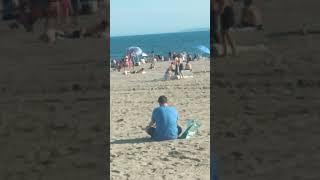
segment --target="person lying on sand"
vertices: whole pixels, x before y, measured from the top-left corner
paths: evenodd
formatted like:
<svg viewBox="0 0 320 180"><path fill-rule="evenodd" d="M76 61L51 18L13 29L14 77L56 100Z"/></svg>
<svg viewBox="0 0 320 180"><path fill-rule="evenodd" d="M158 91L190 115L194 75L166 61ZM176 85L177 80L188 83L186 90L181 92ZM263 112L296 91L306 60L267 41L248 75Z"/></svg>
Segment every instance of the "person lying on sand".
<svg viewBox="0 0 320 180"><path fill-rule="evenodd" d="M131 74L145 74L146 73L144 68L142 68L137 71L132 71Z"/></svg>
<svg viewBox="0 0 320 180"><path fill-rule="evenodd" d="M108 24L106 20L102 20L100 23L96 24L95 24L92 26L86 28L82 28L81 30L83 37L101 37L104 32L106 31Z"/></svg>
<svg viewBox="0 0 320 180"><path fill-rule="evenodd" d="M55 29L53 28L47 30L47 34L45 36L41 37L42 40L50 42L54 42L57 38L64 38L75 39L83 37L101 37L103 32L105 32L107 25L106 21L102 21L102 22L89 27L77 29L75 30L63 30L65 31Z"/></svg>
<svg viewBox="0 0 320 180"><path fill-rule="evenodd" d="M155 108L152 113L151 121L147 127L146 128L146 132L150 135L152 139L157 141L170 140L177 139L180 134L181 134L182 130L182 128L178 125L179 115L175 107L171 106L168 105L168 101L167 97L162 95L158 99L159 107Z"/></svg>
<svg viewBox="0 0 320 180"><path fill-rule="evenodd" d="M257 7L256 8L253 4L253 0L244 0L244 7L242 11L241 22L241 26L246 27L255 27L259 30L263 30L262 20L260 12Z"/></svg>

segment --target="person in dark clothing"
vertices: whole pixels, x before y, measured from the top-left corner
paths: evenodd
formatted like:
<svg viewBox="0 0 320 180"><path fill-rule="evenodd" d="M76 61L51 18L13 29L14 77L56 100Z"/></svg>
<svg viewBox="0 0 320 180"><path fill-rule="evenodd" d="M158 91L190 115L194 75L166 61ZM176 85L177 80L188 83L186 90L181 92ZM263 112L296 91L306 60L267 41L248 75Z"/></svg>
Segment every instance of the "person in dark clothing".
<svg viewBox="0 0 320 180"><path fill-rule="evenodd" d="M258 31L259 30L263 30L263 27L262 20L260 12L257 7L253 5L253 0L244 0L244 8L242 9L241 24L244 27L256 27Z"/></svg>
<svg viewBox="0 0 320 180"><path fill-rule="evenodd" d="M231 36L230 33L230 28L234 26L235 22L235 17L233 7L233 1L231 0L219 0L220 9L222 10L221 15L221 21L222 35L223 51L222 56L226 56L227 54L227 45L228 43L231 47L233 56L234 55L236 55L236 50L234 41Z"/></svg>
<svg viewBox="0 0 320 180"><path fill-rule="evenodd" d="M78 23L78 18L80 10L80 0L71 0L72 10L73 13L72 14L73 24L77 25Z"/></svg>

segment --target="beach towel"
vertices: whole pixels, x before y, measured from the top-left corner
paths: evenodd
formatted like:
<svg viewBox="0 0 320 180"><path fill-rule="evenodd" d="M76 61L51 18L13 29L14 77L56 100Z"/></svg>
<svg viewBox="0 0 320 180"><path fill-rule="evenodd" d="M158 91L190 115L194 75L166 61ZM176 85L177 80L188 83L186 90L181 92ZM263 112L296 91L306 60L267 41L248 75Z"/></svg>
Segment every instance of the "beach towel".
<svg viewBox="0 0 320 180"><path fill-rule="evenodd" d="M188 138L192 137L198 133L199 133L199 127L201 126L200 122L197 121L199 120L193 119L188 119L187 122L187 127L186 129L178 139L190 139Z"/></svg>

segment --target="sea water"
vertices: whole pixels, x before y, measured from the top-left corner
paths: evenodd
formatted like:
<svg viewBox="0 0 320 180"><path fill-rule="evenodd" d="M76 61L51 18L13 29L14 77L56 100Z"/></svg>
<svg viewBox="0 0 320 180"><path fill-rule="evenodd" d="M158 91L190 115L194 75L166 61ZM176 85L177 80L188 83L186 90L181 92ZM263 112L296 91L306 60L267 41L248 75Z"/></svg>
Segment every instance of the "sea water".
<svg viewBox="0 0 320 180"><path fill-rule="evenodd" d="M193 54L200 54L204 56L209 56L199 51L196 47L200 45L203 45L210 48L210 31L198 31L194 32L188 32L168 33L160 34L142 35L128 36L110 37L110 47L111 59L120 59L124 57L127 48L132 46L136 46L141 48L145 53L149 54L153 51L155 55L168 56L168 52L176 52L178 53L185 52Z"/></svg>

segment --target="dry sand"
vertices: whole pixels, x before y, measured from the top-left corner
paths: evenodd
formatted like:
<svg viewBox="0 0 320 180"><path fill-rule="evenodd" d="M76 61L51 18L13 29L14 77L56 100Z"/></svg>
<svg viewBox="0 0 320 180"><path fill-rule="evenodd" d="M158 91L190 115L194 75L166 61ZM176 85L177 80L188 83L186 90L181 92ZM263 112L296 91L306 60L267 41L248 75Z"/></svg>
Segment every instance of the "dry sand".
<svg viewBox="0 0 320 180"><path fill-rule="evenodd" d="M104 60L107 55L106 40L93 38L72 40L59 40L53 44L48 44L37 40L41 27L38 23L35 33L27 33L22 28L13 30L8 29L7 22L0 21L1 42L0 47L0 90L0 159L1 163L0 170L0 179L85 179L100 179L106 176L105 174L107 163L105 159L100 157L105 157L105 140L107 124L106 107L106 83L105 79L106 73ZM80 25L91 25L94 21L94 17L81 17Z"/></svg>
<svg viewBox="0 0 320 180"><path fill-rule="evenodd" d="M319 50L320 36L315 34L305 36L293 35L274 36L270 38L269 34L287 31L298 30L306 21L311 29L320 29L320 18L318 8L318 1L313 0L302 2L297 0L291 1L257 1L264 17L266 31L257 33L247 32L233 33L239 46L265 43L267 51L252 51L240 52L238 57L217 58L214 71L214 82L212 86L215 91L213 104L215 104L213 113L214 141L220 179L232 180L245 179L263 179L267 180L274 179L288 180L297 179L319 179L320 158L319 153L320 147L318 141L320 136L319 123L320 93L319 95L320 81L319 77L320 69L320 54Z"/></svg>
<svg viewBox="0 0 320 180"><path fill-rule="evenodd" d="M169 66L169 62L158 63L155 69L151 70L147 69L147 74L131 74L126 76L119 72L111 72L111 168L111 179L198 179L209 179L210 137L210 72L209 61L191 62L194 70L194 78L177 80L165 81L162 80L164 74L165 68ZM202 124L200 130L200 134L190 139L158 142L149 142L149 136L142 129L149 123L152 111L157 105L157 98L161 95L166 95L171 103L176 107L181 116L180 123L183 127L187 119L197 118ZM144 64L146 68L150 64Z"/></svg>

